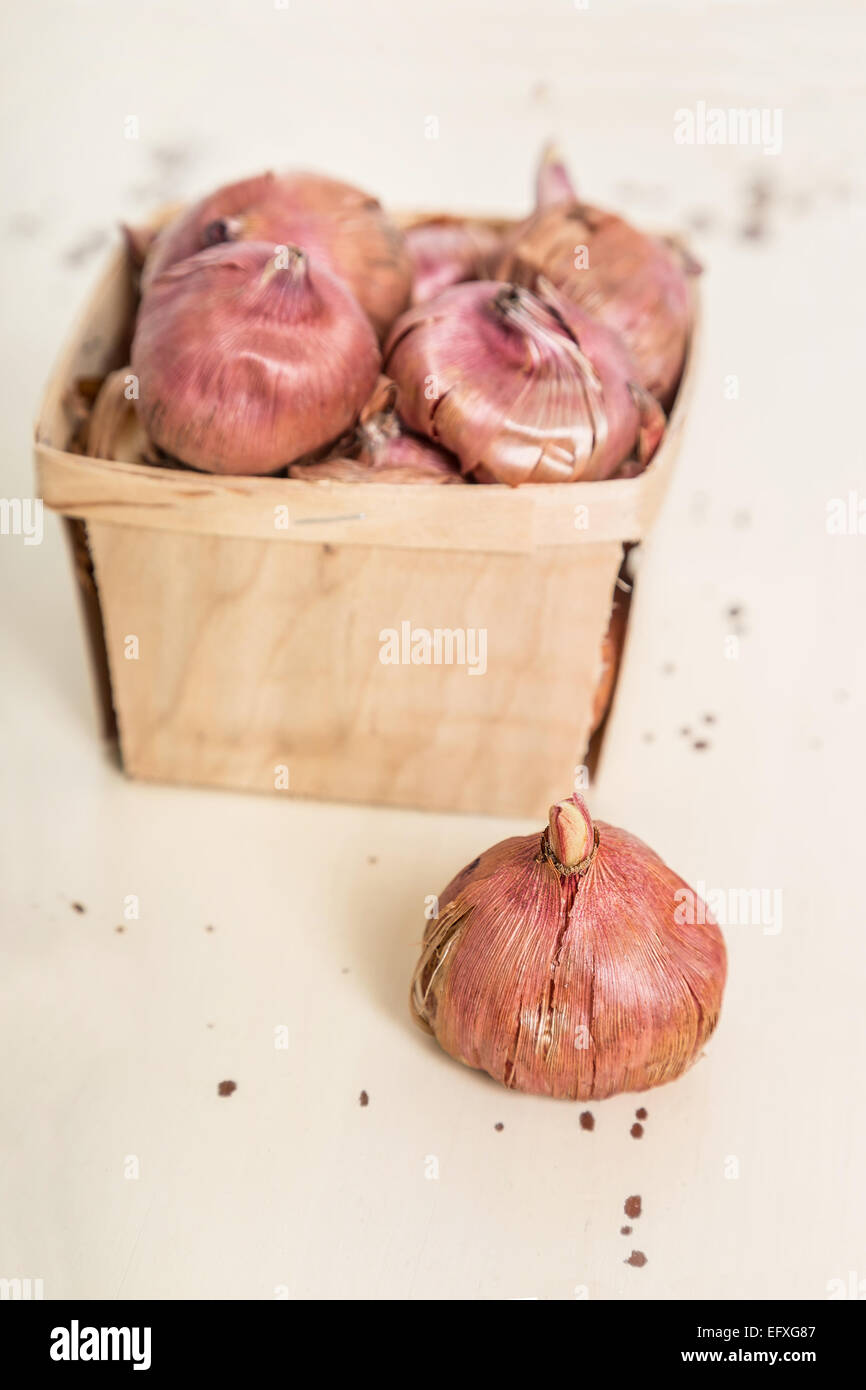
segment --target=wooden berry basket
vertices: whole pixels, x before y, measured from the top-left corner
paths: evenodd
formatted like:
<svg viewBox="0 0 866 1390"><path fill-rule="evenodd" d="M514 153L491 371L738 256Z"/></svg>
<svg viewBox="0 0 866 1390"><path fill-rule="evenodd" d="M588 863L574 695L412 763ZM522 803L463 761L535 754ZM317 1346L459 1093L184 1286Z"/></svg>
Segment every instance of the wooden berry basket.
<svg viewBox="0 0 866 1390"><path fill-rule="evenodd" d="M571 785L575 766L586 762L594 694L601 669L601 651L625 544L644 539L661 502L675 458L694 378L695 332L665 438L651 466L635 479L555 485L440 487L225 477L86 457L69 451L74 425L68 404L77 379L103 375L127 362L136 293L126 252L117 249L51 377L36 431L37 493L67 520L108 730L116 727L124 769L131 777L443 810L538 816ZM487 672L473 677L465 664L382 665L380 633L406 623L414 629L487 630Z"/></svg>

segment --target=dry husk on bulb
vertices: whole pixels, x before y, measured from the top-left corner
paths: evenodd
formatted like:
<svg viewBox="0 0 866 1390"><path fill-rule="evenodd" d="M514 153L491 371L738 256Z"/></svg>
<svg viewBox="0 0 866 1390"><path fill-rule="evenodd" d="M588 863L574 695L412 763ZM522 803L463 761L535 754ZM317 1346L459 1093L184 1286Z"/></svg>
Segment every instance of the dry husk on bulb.
<svg viewBox="0 0 866 1390"><path fill-rule="evenodd" d="M306 481L333 480L348 482L466 484L455 457L432 442L409 431L395 409L396 384L382 377L364 409L355 430L339 442L325 458L312 462L300 462L289 467L289 476Z"/></svg>
<svg viewBox="0 0 866 1390"><path fill-rule="evenodd" d="M85 442L86 451L91 457L113 461L134 462L150 461L150 442L143 428L135 406L134 397L130 395L130 384L134 379L131 367L127 366L109 374L102 383L87 420Z"/></svg>
<svg viewBox="0 0 866 1390"><path fill-rule="evenodd" d="M413 440L410 449L404 450L404 462L368 462L361 458L353 458L342 455L308 465L292 464L289 470L289 477L307 482L332 481L356 483L405 484L427 483L440 485L465 484L466 480L444 458L438 459Z"/></svg>
<svg viewBox="0 0 866 1390"><path fill-rule="evenodd" d="M161 232L147 254L141 281L145 293L156 276L173 264L212 245L228 242L257 241L298 247L349 285L381 338L409 301L412 268L402 233L390 219L377 200L358 188L316 173L266 173L222 187L183 212Z"/></svg>
<svg viewBox="0 0 866 1390"><path fill-rule="evenodd" d="M696 263L679 255L671 244L643 233L620 217L574 199L570 201L542 194L541 206L515 236L497 268L497 276L533 288L541 275L554 284L563 294L620 335L635 360L640 384L669 409L681 375L689 332L691 311L687 275L697 270Z"/></svg>
<svg viewBox="0 0 866 1390"><path fill-rule="evenodd" d="M377 379L380 361L374 330L347 286L295 247L276 257L268 244L249 242L215 246L169 268L152 281L140 307L132 349L132 367L140 382L139 411L146 430L159 447L187 464L213 473L254 474L271 472L337 438L354 424Z"/></svg>
<svg viewBox="0 0 866 1390"><path fill-rule="evenodd" d="M409 227L405 234L412 265L412 304L427 302L452 285L470 280L490 278L505 249L502 226L483 219L464 218L443 215L427 218Z"/></svg>
<svg viewBox="0 0 866 1390"><path fill-rule="evenodd" d="M718 1021L726 973L726 953L721 933L686 884L637 838L613 826L593 821L578 795L552 807L545 832L508 839L492 847L461 872L441 894L439 917L428 924L410 998L414 1015L450 1055L513 1089L568 1099L602 1098L622 1091L641 1090L675 1079L696 1060Z"/></svg>
<svg viewBox="0 0 866 1390"><path fill-rule="evenodd" d="M620 339L541 279L535 292L487 280L453 286L431 301L410 309L398 320L386 345L386 371L398 383L398 410L410 428L435 440L458 456L463 471L481 481L517 485L527 482L554 483L608 478L632 454L643 464L650 460L664 429L665 417L658 403L634 383L635 367Z"/></svg>
<svg viewBox="0 0 866 1390"><path fill-rule="evenodd" d="M381 375L361 411L357 426L328 449L298 461L289 468L289 476L304 481L329 480L359 482L393 483L397 482L449 484L465 482L455 457L429 440L410 432L396 410L397 386L389 377Z"/></svg>

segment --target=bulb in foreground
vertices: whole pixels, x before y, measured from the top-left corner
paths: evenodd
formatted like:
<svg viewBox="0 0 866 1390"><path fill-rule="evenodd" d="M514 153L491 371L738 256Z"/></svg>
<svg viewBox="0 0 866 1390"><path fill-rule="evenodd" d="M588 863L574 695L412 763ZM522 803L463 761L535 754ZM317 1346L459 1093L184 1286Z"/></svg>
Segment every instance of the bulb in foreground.
<svg viewBox="0 0 866 1390"><path fill-rule="evenodd" d="M541 279L535 292L489 280L456 285L429 302L410 309L398 320L386 345L386 369L398 386L398 409L411 429L428 436L458 456L463 471L481 481L517 485L527 482L555 483L608 478L632 454L643 466L652 456L664 429L664 415L657 403L634 382L635 368L620 339Z"/></svg>
<svg viewBox="0 0 866 1390"><path fill-rule="evenodd" d="M355 423L380 371L378 347L371 325L346 286L295 248L276 257L269 245L252 243L216 246L177 264L155 278L141 304L132 349L132 367L140 382L139 412L148 434L164 451L193 466L213 473L254 474L271 472L335 439Z"/></svg>
<svg viewBox="0 0 866 1390"><path fill-rule="evenodd" d="M299 247L348 285L382 337L410 299L411 265L403 236L375 198L348 184L314 173L267 173L224 186L184 211L160 233L147 255L141 282L145 292L162 270L212 245L242 241L257 241Z"/></svg>
<svg viewBox="0 0 866 1390"><path fill-rule="evenodd" d="M545 832L508 839L492 847L461 872L440 895L439 917L428 924L410 995L414 1016L452 1057L487 1073L508 1088L560 1098L599 1099L624 1091L642 1090L678 1078L697 1058L718 1021L726 973L726 955L722 935L696 894L639 839L602 821L594 824L582 799L576 795L552 807Z"/></svg>
<svg viewBox="0 0 866 1390"><path fill-rule="evenodd" d="M532 288L543 275L567 297L621 335L635 361L639 383L669 409L682 372L691 316L687 273L696 269L694 262L678 254L674 247L660 239L646 235L620 217L573 199L567 202L543 185L543 171L539 178L539 208L513 238L497 269L498 276Z"/></svg>

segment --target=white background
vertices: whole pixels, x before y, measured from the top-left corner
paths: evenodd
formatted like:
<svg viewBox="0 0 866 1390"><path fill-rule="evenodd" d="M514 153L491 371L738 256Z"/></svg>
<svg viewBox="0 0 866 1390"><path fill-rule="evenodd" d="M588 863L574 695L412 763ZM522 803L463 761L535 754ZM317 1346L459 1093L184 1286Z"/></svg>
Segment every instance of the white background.
<svg viewBox="0 0 866 1390"><path fill-rule="evenodd" d="M3 749L0 1277L43 1278L46 1297L228 1297L531 1298L826 1297L830 1280L866 1279L862 1176L864 1160L863 639L865 536L827 535L827 505L864 481L864 19L857 3L636 3L509 0L440 3L235 0L40 2L8 11L2 72L4 369L0 377L3 495L31 492L30 423L52 360L121 219L267 165L320 167L366 186L394 205L520 211L529 203L532 163L545 136L558 135L584 194L650 223L686 229L705 264L706 337L699 390L673 487L643 560L627 658L592 810L646 838L691 883L783 890L783 929L729 928L730 978L721 1025L695 1070L668 1088L593 1105L595 1132L581 1132L578 1107L513 1095L445 1058L410 1022L405 997L421 931L423 901L479 850L526 823L382 811L129 784L102 751L65 547L54 517L40 547L0 537ZM783 109L783 151L675 145L674 110L697 103ZM620 1237L623 1199L639 1192L645 1209L631 1238ZM725 659L731 606L741 609L739 659ZM140 895L141 918L117 932L130 893ZM635 1106L650 1110L643 1140L629 1137ZM126 116L139 117L139 141L124 139ZM642 1270L623 1263L633 1247L647 1254ZM125 1156L138 1157L140 1178L124 1178ZM279 1024L289 1027L289 1050L274 1049ZM427 117L439 118L439 139L424 138ZM682 725L710 742L698 751Z"/></svg>

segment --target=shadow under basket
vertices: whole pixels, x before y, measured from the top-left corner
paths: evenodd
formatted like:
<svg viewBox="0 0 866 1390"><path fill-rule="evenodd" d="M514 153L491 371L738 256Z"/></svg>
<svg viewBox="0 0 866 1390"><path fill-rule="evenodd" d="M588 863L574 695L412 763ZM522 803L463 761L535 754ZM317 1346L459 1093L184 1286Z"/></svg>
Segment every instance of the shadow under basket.
<svg viewBox="0 0 866 1390"><path fill-rule="evenodd" d="M108 733L117 733L124 770L133 778L264 791L323 799L537 817L572 787L575 766L586 763L605 634L625 547L646 537L669 481L694 379L695 331L666 435L650 467L634 479L558 485L488 486L386 485L228 477L91 458L70 451L76 425L69 406L77 380L102 376L126 363L137 295L125 251L112 258L52 376L36 431L37 492L48 506L70 519L73 556Z"/></svg>

